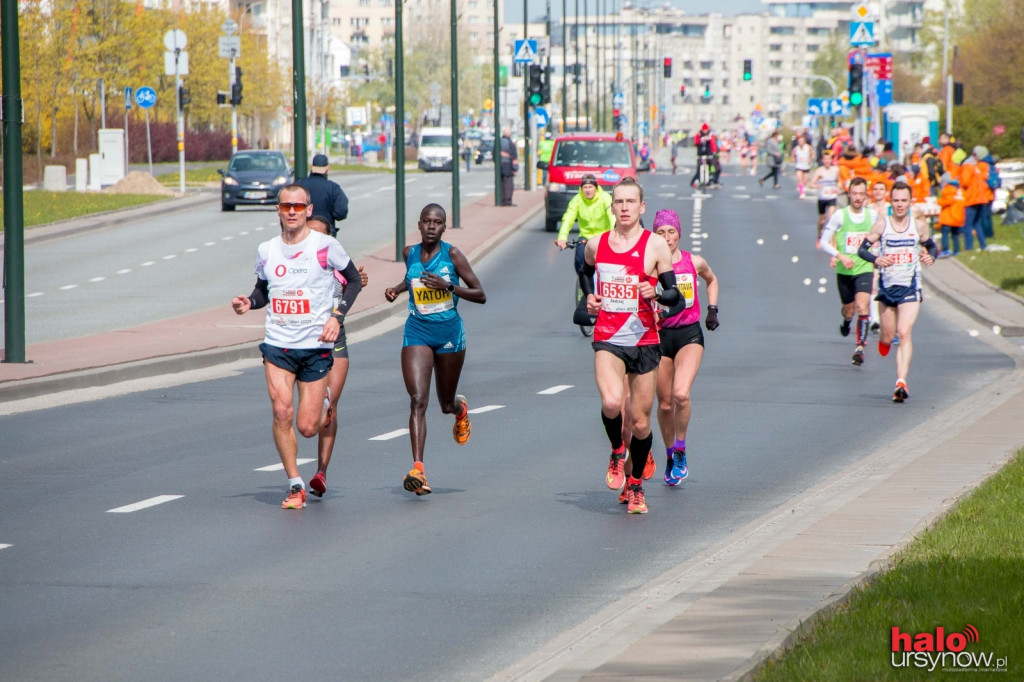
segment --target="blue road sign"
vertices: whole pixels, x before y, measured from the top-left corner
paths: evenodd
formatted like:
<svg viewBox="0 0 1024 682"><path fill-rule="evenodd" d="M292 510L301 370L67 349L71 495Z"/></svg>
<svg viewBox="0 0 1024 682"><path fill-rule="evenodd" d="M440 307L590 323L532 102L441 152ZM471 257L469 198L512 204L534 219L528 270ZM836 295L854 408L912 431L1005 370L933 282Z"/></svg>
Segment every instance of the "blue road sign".
<svg viewBox="0 0 1024 682"><path fill-rule="evenodd" d="M851 22L849 30L850 42L851 47L872 46L875 44L874 31L874 22Z"/></svg>
<svg viewBox="0 0 1024 682"><path fill-rule="evenodd" d="M550 116L548 112L542 107L535 107L534 110L536 117L536 125L541 128L546 127L550 122Z"/></svg>
<svg viewBox="0 0 1024 682"><path fill-rule="evenodd" d="M613 105L616 107L622 107L625 101L623 92L618 92L613 95Z"/></svg>
<svg viewBox="0 0 1024 682"><path fill-rule="evenodd" d="M538 44L536 40L515 40L514 47L514 63L523 64L530 64L537 61Z"/></svg>
<svg viewBox="0 0 1024 682"><path fill-rule="evenodd" d="M155 90L148 86L139 87L135 92L135 101L138 106L143 109L149 109L155 105L157 98Z"/></svg>
<svg viewBox="0 0 1024 682"><path fill-rule="evenodd" d="M124 101L125 109L128 110L132 108L132 100L133 102L132 93L132 87L125 87L124 92Z"/></svg>
<svg viewBox="0 0 1024 682"><path fill-rule="evenodd" d="M849 116L851 112L848 103L839 98L809 98L806 113L811 116Z"/></svg>

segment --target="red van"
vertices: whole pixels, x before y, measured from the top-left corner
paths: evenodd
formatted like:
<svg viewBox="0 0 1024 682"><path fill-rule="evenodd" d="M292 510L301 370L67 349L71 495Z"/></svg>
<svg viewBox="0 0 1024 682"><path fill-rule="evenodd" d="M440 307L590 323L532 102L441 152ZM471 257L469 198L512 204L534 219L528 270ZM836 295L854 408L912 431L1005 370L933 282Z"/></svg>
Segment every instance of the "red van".
<svg viewBox="0 0 1024 682"><path fill-rule="evenodd" d="M571 198L578 193L582 175L589 173L595 175L600 185L608 190L625 177L637 178L637 159L629 139L616 134L590 133L574 133L560 136L554 142L550 162L538 162L537 167L548 171L548 183L546 189L546 212L545 229L550 232L556 232Z"/></svg>

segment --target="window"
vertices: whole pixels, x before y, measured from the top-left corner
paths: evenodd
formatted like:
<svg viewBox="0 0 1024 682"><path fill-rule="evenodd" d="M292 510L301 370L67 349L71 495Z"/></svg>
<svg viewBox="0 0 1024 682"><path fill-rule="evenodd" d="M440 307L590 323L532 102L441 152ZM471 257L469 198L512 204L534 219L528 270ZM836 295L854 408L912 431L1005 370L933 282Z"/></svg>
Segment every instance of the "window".
<svg viewBox="0 0 1024 682"><path fill-rule="evenodd" d="M829 36L831 32L829 28L816 27L812 27L807 29L807 34L813 36Z"/></svg>
<svg viewBox="0 0 1024 682"><path fill-rule="evenodd" d="M371 0L359 0L359 6L364 7L370 6L371 4Z"/></svg>
<svg viewBox="0 0 1024 682"><path fill-rule="evenodd" d="M361 29L365 27L369 24L369 18L359 17L351 17L350 20L350 25L357 29Z"/></svg>
<svg viewBox="0 0 1024 682"><path fill-rule="evenodd" d="M806 47L806 51L809 52L814 53L819 51L820 49L820 45L816 44L807 44Z"/></svg>
<svg viewBox="0 0 1024 682"><path fill-rule="evenodd" d="M774 26L770 28L770 33L773 35L795 35L795 28L791 26Z"/></svg>
<svg viewBox="0 0 1024 682"><path fill-rule="evenodd" d="M775 86L777 86L781 84L782 79L779 77L770 77L769 80L769 84Z"/></svg>
<svg viewBox="0 0 1024 682"><path fill-rule="evenodd" d="M473 14L468 16L468 23L471 24L476 24L480 23L480 16L478 15Z"/></svg>
<svg viewBox="0 0 1024 682"><path fill-rule="evenodd" d="M394 23L394 17L381 17L381 25L384 26L392 26Z"/></svg>
<svg viewBox="0 0 1024 682"><path fill-rule="evenodd" d="M769 61L769 67L772 69L781 69L782 67L782 61L780 60L771 60L773 61Z"/></svg>
<svg viewBox="0 0 1024 682"><path fill-rule="evenodd" d="M613 167L622 168L632 167L632 159L627 142L580 140L567 140L560 142L557 146L555 156L552 160L551 166Z"/></svg>
<svg viewBox="0 0 1024 682"><path fill-rule="evenodd" d="M469 8L473 9L477 9L479 6L479 1L477 0L470 0L467 4Z"/></svg>
<svg viewBox="0 0 1024 682"><path fill-rule="evenodd" d="M782 50L782 44L776 43L774 43L769 45L769 51L772 52L781 52Z"/></svg>
<svg viewBox="0 0 1024 682"><path fill-rule="evenodd" d="M708 61L700 61L700 68L703 70L710 70L714 68L714 61L706 60Z"/></svg>
<svg viewBox="0 0 1024 682"><path fill-rule="evenodd" d="M332 18L332 25L335 26L341 26L342 22L341 18L339 17L336 17Z"/></svg>
<svg viewBox="0 0 1024 682"><path fill-rule="evenodd" d="M687 70L692 70L693 68L693 62L689 60L687 60L683 62L683 68Z"/></svg>
<svg viewBox="0 0 1024 682"><path fill-rule="evenodd" d="M726 78L722 80L722 85L724 88L728 88L729 84L729 80Z"/></svg>

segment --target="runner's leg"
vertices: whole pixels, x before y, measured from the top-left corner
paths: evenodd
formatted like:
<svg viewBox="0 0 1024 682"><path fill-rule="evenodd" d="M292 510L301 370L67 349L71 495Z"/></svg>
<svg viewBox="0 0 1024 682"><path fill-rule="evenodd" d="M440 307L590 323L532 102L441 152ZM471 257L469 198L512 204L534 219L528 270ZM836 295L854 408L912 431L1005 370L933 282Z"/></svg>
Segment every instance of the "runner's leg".
<svg viewBox="0 0 1024 682"><path fill-rule="evenodd" d="M299 476L296 462L297 448L297 439L293 426L294 415L293 396L295 377L292 373L269 362L264 362L265 375L273 413L273 438L286 475L290 480Z"/></svg>
<svg viewBox="0 0 1024 682"><path fill-rule="evenodd" d="M682 347L676 356L674 366L674 374L672 382L672 400L674 416L674 440L679 441L685 441L691 414L691 401L690 397L692 385L699 370L704 352L704 347L698 343L691 343Z"/></svg>
<svg viewBox="0 0 1024 682"><path fill-rule="evenodd" d="M466 351L462 350L454 353L436 353L434 357L435 371L435 389L443 414L454 414L462 409L462 401L456 401L456 396L458 385L465 359Z"/></svg>
<svg viewBox="0 0 1024 682"><path fill-rule="evenodd" d="M328 376L328 383L331 393L331 406L334 416L328 424L320 433L318 441L318 472L325 472L330 462L336 438L338 423L338 411L337 407L339 399L346 381L349 367L349 358L336 357L332 368Z"/></svg>
<svg viewBox="0 0 1024 682"><path fill-rule="evenodd" d="M402 348L401 359L403 377L410 400L409 428L413 462L422 462L426 435L425 414L429 398L430 380L434 365L434 352L429 346L407 346Z"/></svg>
<svg viewBox="0 0 1024 682"><path fill-rule="evenodd" d="M896 356L897 368L897 379L905 382L908 375L913 351L912 338L912 329L918 316L920 308L920 302L902 303L896 310L895 316L896 328L899 340Z"/></svg>

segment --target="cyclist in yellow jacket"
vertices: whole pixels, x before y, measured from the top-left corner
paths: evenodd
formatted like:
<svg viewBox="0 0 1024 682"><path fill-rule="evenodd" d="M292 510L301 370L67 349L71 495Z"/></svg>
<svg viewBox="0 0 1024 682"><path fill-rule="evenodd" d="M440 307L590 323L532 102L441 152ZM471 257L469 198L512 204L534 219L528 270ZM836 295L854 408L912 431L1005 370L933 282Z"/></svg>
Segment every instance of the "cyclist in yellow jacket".
<svg viewBox="0 0 1024 682"><path fill-rule="evenodd" d="M575 268L578 275L582 268L586 241L612 229L615 223L611 210L611 194L600 188L595 174L587 173L582 176L579 193L571 199L562 219L561 225L555 243L561 251L567 248L567 238L574 224L578 223L580 240L576 247L575 260Z"/></svg>

